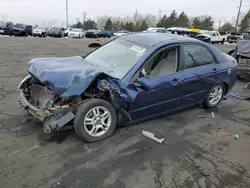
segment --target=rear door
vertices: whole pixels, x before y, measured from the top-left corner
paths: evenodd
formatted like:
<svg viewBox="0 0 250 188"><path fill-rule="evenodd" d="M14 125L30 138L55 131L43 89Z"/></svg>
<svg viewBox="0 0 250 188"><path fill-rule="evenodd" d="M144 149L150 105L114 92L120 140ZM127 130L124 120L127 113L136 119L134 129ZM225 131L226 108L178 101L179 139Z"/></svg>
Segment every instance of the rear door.
<svg viewBox="0 0 250 188"><path fill-rule="evenodd" d="M181 106L187 106L197 104L203 101L207 94L214 84L221 80L220 76L224 71L221 66L216 60L214 55L209 49L202 45L197 43L190 44L183 44L181 49L182 49L183 60L181 69L183 72L183 89L182 87L183 96L181 100Z"/></svg>

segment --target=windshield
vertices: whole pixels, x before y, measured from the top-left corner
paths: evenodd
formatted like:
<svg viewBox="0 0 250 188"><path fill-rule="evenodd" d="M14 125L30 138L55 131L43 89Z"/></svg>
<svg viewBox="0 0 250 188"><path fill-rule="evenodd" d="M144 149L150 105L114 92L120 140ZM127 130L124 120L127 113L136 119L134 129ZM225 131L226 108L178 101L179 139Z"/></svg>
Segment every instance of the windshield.
<svg viewBox="0 0 250 188"><path fill-rule="evenodd" d="M157 32L157 29L149 29L147 30L145 31L147 32Z"/></svg>
<svg viewBox="0 0 250 188"><path fill-rule="evenodd" d="M7 25L3 22L0 22L0 27L5 27Z"/></svg>
<svg viewBox="0 0 250 188"><path fill-rule="evenodd" d="M45 30L47 28L43 27L38 27L35 29L41 30Z"/></svg>
<svg viewBox="0 0 250 188"><path fill-rule="evenodd" d="M82 31L80 30L82 29L73 28L69 31L78 32Z"/></svg>
<svg viewBox="0 0 250 188"><path fill-rule="evenodd" d="M119 79L122 79L129 71L141 58L146 52L149 48L129 41L126 41L121 39L117 39L101 47L87 56L85 59L92 64L99 66L104 69L107 70L107 74Z"/></svg>
<svg viewBox="0 0 250 188"><path fill-rule="evenodd" d="M60 28L57 28L55 27L50 30L54 31L60 31Z"/></svg>
<svg viewBox="0 0 250 188"><path fill-rule="evenodd" d="M206 31L208 32L204 32L203 34L210 35L212 35L212 32Z"/></svg>
<svg viewBox="0 0 250 188"><path fill-rule="evenodd" d="M25 26L22 24L16 24L15 27L25 29Z"/></svg>

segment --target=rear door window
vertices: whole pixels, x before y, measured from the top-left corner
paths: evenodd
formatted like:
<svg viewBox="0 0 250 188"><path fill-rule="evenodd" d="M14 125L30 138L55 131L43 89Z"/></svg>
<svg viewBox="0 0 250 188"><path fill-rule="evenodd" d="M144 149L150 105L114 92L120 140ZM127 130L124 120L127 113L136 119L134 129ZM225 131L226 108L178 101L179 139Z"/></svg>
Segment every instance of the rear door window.
<svg viewBox="0 0 250 188"><path fill-rule="evenodd" d="M184 69L187 69L202 66L214 63L215 62L212 54L204 47L197 44L191 44L189 45L183 45L184 61Z"/></svg>

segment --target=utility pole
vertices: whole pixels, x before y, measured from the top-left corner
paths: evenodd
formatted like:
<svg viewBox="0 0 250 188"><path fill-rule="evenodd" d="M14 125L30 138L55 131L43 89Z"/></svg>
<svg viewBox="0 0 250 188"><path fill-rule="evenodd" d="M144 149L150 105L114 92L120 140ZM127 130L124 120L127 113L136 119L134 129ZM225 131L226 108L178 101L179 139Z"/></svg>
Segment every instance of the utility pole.
<svg viewBox="0 0 250 188"><path fill-rule="evenodd" d="M218 29L220 29L221 25L221 20L220 18Z"/></svg>
<svg viewBox="0 0 250 188"><path fill-rule="evenodd" d="M83 24L86 19L87 14L85 13L87 12L83 11Z"/></svg>
<svg viewBox="0 0 250 188"><path fill-rule="evenodd" d="M158 16L158 21L160 21L162 17L162 12L160 8Z"/></svg>
<svg viewBox="0 0 250 188"><path fill-rule="evenodd" d="M137 8L134 16L134 21L136 24L137 20L137 17L138 15Z"/></svg>
<svg viewBox="0 0 250 188"><path fill-rule="evenodd" d="M237 32L238 25L240 13L242 4L242 0L240 0L240 3L237 16L236 24L235 28L235 32Z"/></svg>
<svg viewBox="0 0 250 188"><path fill-rule="evenodd" d="M66 28L68 28L68 0L66 0Z"/></svg>

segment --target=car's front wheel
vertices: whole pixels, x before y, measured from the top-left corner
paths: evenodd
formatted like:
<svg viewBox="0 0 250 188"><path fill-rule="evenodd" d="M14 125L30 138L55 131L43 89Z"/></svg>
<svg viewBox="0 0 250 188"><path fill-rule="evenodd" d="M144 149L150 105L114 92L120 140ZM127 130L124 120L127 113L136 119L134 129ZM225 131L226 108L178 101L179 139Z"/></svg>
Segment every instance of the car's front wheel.
<svg viewBox="0 0 250 188"><path fill-rule="evenodd" d="M210 90L205 99L203 103L204 107L211 108L218 106L218 105L221 101L222 100L225 93L225 88L224 84L218 84L216 85Z"/></svg>
<svg viewBox="0 0 250 188"><path fill-rule="evenodd" d="M90 99L85 101L78 107L74 123L74 128L77 135L82 139L87 142L95 142L106 138L110 136L111 136L115 129L117 122L117 116L116 111L113 106L113 105L106 101L101 99Z"/></svg>

